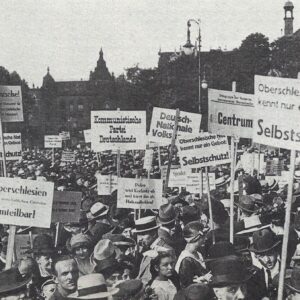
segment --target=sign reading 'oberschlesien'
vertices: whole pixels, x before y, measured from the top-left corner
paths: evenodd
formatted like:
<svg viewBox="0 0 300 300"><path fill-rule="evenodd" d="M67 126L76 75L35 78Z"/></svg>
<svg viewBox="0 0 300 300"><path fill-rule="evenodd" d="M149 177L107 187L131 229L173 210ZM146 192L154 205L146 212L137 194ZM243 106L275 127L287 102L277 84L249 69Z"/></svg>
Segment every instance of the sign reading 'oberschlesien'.
<svg viewBox="0 0 300 300"><path fill-rule="evenodd" d="M91 146L94 151L101 151L122 149L123 150L132 150L145 149L147 141L146 136L146 111L91 111Z"/></svg>
<svg viewBox="0 0 300 300"><path fill-rule="evenodd" d="M229 145L228 144L227 137L209 134L207 133L203 133L192 137L179 137L177 140L178 153L179 155L182 168L190 168L210 166L214 166L231 162L230 157Z"/></svg>
<svg viewBox="0 0 300 300"><path fill-rule="evenodd" d="M149 141L157 143L161 145L166 145L171 144L172 136L175 124L176 110L155 107L153 108L151 124L149 135ZM198 114L181 111L178 120L177 132L177 136L181 136L192 135L198 134L200 130L201 119L202 115Z"/></svg>
<svg viewBox="0 0 300 300"><path fill-rule="evenodd" d="M231 136L233 135L244 138L252 138L253 132L253 124L254 104L253 95L221 90L209 89L208 93L209 105L209 118L208 120L209 132L222 135Z"/></svg>
<svg viewBox="0 0 300 300"><path fill-rule="evenodd" d="M253 140L258 143L289 149L300 150L300 80L287 78L283 78L255 75L255 102L254 125Z"/></svg>
<svg viewBox="0 0 300 300"><path fill-rule="evenodd" d="M0 185L0 223L3 224L49 228L51 221L51 215L53 199L54 183L20 179L14 178L1 178Z"/></svg>

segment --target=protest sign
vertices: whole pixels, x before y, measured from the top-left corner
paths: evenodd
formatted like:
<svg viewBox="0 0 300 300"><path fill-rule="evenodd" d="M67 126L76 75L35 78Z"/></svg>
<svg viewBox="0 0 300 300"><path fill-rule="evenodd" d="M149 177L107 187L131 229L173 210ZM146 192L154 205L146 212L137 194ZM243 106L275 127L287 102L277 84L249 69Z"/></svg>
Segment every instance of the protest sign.
<svg viewBox="0 0 300 300"><path fill-rule="evenodd" d="M179 169L170 169L169 185L167 186L172 187L186 187L186 175L187 175L185 170Z"/></svg>
<svg viewBox="0 0 300 300"><path fill-rule="evenodd" d="M246 173L251 174L252 174L254 169L256 170L260 169L260 173L264 173L262 171L265 167L264 158L264 154L252 153L244 153L240 158L241 163L240 167L242 167Z"/></svg>
<svg viewBox="0 0 300 300"><path fill-rule="evenodd" d="M209 187L210 191L211 191L216 189L215 178L215 173L208 173L209 181ZM203 189L203 193L208 193L207 188L207 180L206 176L203 176L202 181Z"/></svg>
<svg viewBox="0 0 300 300"><path fill-rule="evenodd" d="M139 179L123 178L119 178L118 183L118 194L117 207L121 208L144 209L157 209L160 207L162 199L162 188L163 190L162 180L158 179Z"/></svg>
<svg viewBox="0 0 300 300"><path fill-rule="evenodd" d="M132 150L145 149L147 141L146 136L146 111L91 111L91 146L94 151L116 150L120 149L125 150Z"/></svg>
<svg viewBox="0 0 300 300"><path fill-rule="evenodd" d="M63 131L59 133L60 138L61 136L62 141L65 141L70 139L70 132L66 131Z"/></svg>
<svg viewBox="0 0 300 300"><path fill-rule="evenodd" d="M161 166L161 178L162 180L166 180L167 170L168 166ZM181 168L180 167L180 165L171 165L170 173L172 170L173 170Z"/></svg>
<svg viewBox="0 0 300 300"><path fill-rule="evenodd" d="M82 193L81 192L59 191L54 191L54 195L52 211L52 216L51 220L54 224L56 222L73 223L77 223L79 222L80 214L80 210L82 197Z"/></svg>
<svg viewBox="0 0 300 300"><path fill-rule="evenodd" d="M30 238L29 234L16 234L15 237L15 247L16 255L17 259L19 259L29 254L32 249L31 250L31 245ZM34 240L37 235L35 233L33 236L32 234L32 239Z"/></svg>
<svg viewBox="0 0 300 300"><path fill-rule="evenodd" d="M22 122L23 120L23 113L22 98L21 87L19 86L0 86L0 108L1 118L2 122Z"/></svg>
<svg viewBox="0 0 300 300"><path fill-rule="evenodd" d="M97 189L98 195L111 195L113 191L115 191L118 187L118 177L110 174L111 175L97 175Z"/></svg>
<svg viewBox="0 0 300 300"><path fill-rule="evenodd" d="M18 160L22 158L22 150L21 133L4 133L4 140L5 152L6 160ZM2 158L2 151L0 150L0 158ZM1 138L1 134L0 137L0 144L2 143ZM2 147L0 147L1 150Z"/></svg>
<svg viewBox="0 0 300 300"><path fill-rule="evenodd" d="M209 108L209 112L208 124L209 132L222 135L230 136L234 135L239 137L248 138L252 138L253 132L253 124L254 104L253 95L221 90L210 89L208 90Z"/></svg>
<svg viewBox="0 0 300 300"><path fill-rule="evenodd" d="M58 135L45 135L44 138L45 145L43 146L46 148L61 148L62 146L62 140L60 136Z"/></svg>
<svg viewBox="0 0 300 300"><path fill-rule="evenodd" d="M209 166L214 166L231 162L228 142L227 137L209 134L207 133L203 133L190 137L178 137L177 142L178 152L182 168L191 168Z"/></svg>
<svg viewBox="0 0 300 300"><path fill-rule="evenodd" d="M83 131L84 133L85 144L86 143L91 143L91 129L88 129Z"/></svg>
<svg viewBox="0 0 300 300"><path fill-rule="evenodd" d="M173 131L175 123L176 110L155 107L153 108L151 124L149 135L149 141L154 142L160 145L167 145L171 143ZM180 111L177 128L177 136L181 136L192 135L198 134L200 130L201 118L200 114L191 113Z"/></svg>
<svg viewBox="0 0 300 300"><path fill-rule="evenodd" d="M300 150L300 107L299 103L300 97L300 80L298 79L272 77L268 76L261 76L255 75L255 102L254 125L253 140L258 143L287 149Z"/></svg>
<svg viewBox="0 0 300 300"><path fill-rule="evenodd" d="M64 162L75 162L76 156L75 158L75 153L71 151L63 151L62 154L61 161Z"/></svg>
<svg viewBox="0 0 300 300"><path fill-rule="evenodd" d="M275 158L272 160L267 160L266 163L266 167L265 174L270 176L274 175L275 176L281 176L281 172L284 168L284 162Z"/></svg>
<svg viewBox="0 0 300 300"><path fill-rule="evenodd" d="M49 228L51 221L51 216L53 197L54 183L50 182L46 182L29 180L25 180L17 178L1 178L0 187L0 223L3 224Z"/></svg>
<svg viewBox="0 0 300 300"><path fill-rule="evenodd" d="M143 168L147 170L150 170L152 166L153 156L153 150L151 149L146 149L145 152L144 160L144 164Z"/></svg>
<svg viewBox="0 0 300 300"><path fill-rule="evenodd" d="M191 174L187 174L186 179L186 191L190 192L191 193L201 193L202 179L202 174L200 173L189 173Z"/></svg>

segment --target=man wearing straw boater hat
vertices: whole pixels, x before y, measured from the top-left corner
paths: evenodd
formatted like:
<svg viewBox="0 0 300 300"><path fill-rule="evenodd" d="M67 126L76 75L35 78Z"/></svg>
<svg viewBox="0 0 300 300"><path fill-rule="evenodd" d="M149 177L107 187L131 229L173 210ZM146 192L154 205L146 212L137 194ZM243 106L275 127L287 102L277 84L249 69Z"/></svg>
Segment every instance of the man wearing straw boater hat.
<svg viewBox="0 0 300 300"><path fill-rule="evenodd" d="M144 284L148 283L151 280L152 276L150 272L150 264L152 259L157 256L158 252L166 252L170 251L170 252L174 253L174 250L167 245L162 239L158 237L158 230L159 226L156 221L156 216L148 216L139 219L135 221L135 228L132 232L137 234L137 241L139 249L143 256L140 265L139 273L137 279L142 280Z"/></svg>

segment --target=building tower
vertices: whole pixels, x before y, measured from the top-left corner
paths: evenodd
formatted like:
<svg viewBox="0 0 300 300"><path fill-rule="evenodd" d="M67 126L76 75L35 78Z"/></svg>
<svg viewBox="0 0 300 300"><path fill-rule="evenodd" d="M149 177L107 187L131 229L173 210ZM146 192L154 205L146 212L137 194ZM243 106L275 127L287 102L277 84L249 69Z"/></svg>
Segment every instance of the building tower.
<svg viewBox="0 0 300 300"><path fill-rule="evenodd" d="M285 36L289 36L293 35L293 19L294 21L293 12L294 6L292 2L291 1L287 1L284 6L285 14L284 20L285 22L284 34Z"/></svg>

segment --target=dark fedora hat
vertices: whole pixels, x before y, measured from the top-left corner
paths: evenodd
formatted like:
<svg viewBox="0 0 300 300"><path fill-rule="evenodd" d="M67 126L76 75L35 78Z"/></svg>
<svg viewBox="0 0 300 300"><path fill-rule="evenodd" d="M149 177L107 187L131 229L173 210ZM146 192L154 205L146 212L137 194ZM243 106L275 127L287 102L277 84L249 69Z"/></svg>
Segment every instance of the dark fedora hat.
<svg viewBox="0 0 300 300"><path fill-rule="evenodd" d="M233 256L224 257L210 262L210 267L212 274L212 279L210 283L211 287L221 287L230 285L243 283L250 279L254 275L248 271L241 260L237 257Z"/></svg>
<svg viewBox="0 0 300 300"><path fill-rule="evenodd" d="M286 273L285 284L287 288L295 292L300 294L300 267L299 265L295 265L292 270L287 270Z"/></svg>
<svg viewBox="0 0 300 300"><path fill-rule="evenodd" d="M251 252L258 253L264 253L269 251L277 247L281 242L270 228L264 228L253 233L253 241L252 245L250 245L249 249Z"/></svg>
<svg viewBox="0 0 300 300"><path fill-rule="evenodd" d="M50 236L46 234L42 234L38 235L34 238L33 243L32 252L35 254L45 255L49 254L53 254L55 251L54 244L51 236Z"/></svg>
<svg viewBox="0 0 300 300"><path fill-rule="evenodd" d="M255 198L249 195L243 195L240 199L238 203L235 204L243 211L250 213L254 213L255 211Z"/></svg>
<svg viewBox="0 0 300 300"><path fill-rule="evenodd" d="M206 262L210 262L214 260L220 259L224 257L231 256L236 256L235 249L234 245L228 241L221 241L217 242L209 248L207 255L207 259L205 259Z"/></svg>
<svg viewBox="0 0 300 300"><path fill-rule="evenodd" d="M207 284L201 283L196 283L188 286L185 290L185 299L188 300L203 300L208 299L209 294L210 292L210 290Z"/></svg>
<svg viewBox="0 0 300 300"><path fill-rule="evenodd" d="M31 278L31 276L27 275L21 275L18 269L16 268L12 268L7 270L0 273L0 296L1 300L4 293L8 293L19 290L20 289L24 287L30 282Z"/></svg>
<svg viewBox="0 0 300 300"><path fill-rule="evenodd" d="M135 279L130 279L132 280L127 280L118 284L116 287L120 290L119 291L114 297L117 299L131 299L131 297L135 297L137 295L142 292L143 288L143 284L141 280Z"/></svg>
<svg viewBox="0 0 300 300"><path fill-rule="evenodd" d="M176 214L174 206L171 204L164 204L160 206L158 215L158 219L159 223L164 225L169 224L173 222L175 222Z"/></svg>

